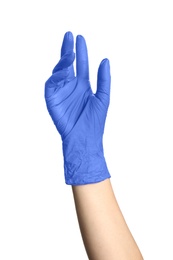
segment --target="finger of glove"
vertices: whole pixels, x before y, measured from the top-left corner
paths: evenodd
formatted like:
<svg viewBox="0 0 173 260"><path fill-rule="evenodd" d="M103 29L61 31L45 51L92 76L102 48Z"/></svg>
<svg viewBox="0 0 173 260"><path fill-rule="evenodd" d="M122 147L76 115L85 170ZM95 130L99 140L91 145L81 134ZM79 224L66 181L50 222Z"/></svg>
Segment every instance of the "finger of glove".
<svg viewBox="0 0 173 260"><path fill-rule="evenodd" d="M61 50L61 57L65 54L69 52L73 52L74 46L74 41L73 34L69 31L70 32L66 32L64 36L62 45ZM74 78L74 68L73 63L69 68L69 78Z"/></svg>
<svg viewBox="0 0 173 260"><path fill-rule="evenodd" d="M45 97L46 99L50 97L64 85L65 80L68 76L69 71L67 70L69 69L66 69L59 71L55 73L46 81L45 86Z"/></svg>
<svg viewBox="0 0 173 260"><path fill-rule="evenodd" d="M100 64L98 71L97 82L97 90L95 95L103 102L109 103L110 95L110 84L111 80L110 71L110 66L109 61L108 59L104 59Z"/></svg>
<svg viewBox="0 0 173 260"><path fill-rule="evenodd" d="M68 68L65 68L65 69L58 71L55 73L47 80L46 85L46 86L50 88L59 86L59 85L61 82L66 80L67 78L69 73Z"/></svg>
<svg viewBox="0 0 173 260"><path fill-rule="evenodd" d="M76 41L76 69L77 75L80 79L81 78L89 80L89 70L88 59L88 55L86 43L84 37L80 35L78 35Z"/></svg>
<svg viewBox="0 0 173 260"><path fill-rule="evenodd" d="M54 68L52 72L53 74L61 70L69 67L72 65L74 61L75 57L75 56L74 52L70 52L72 51L65 53L61 58L57 65ZM69 73L71 72L70 69L70 67L69 69Z"/></svg>
<svg viewBox="0 0 173 260"><path fill-rule="evenodd" d="M68 52L73 52L74 47L74 43L73 34L70 32L66 32L64 36L62 45L61 50L61 57Z"/></svg>

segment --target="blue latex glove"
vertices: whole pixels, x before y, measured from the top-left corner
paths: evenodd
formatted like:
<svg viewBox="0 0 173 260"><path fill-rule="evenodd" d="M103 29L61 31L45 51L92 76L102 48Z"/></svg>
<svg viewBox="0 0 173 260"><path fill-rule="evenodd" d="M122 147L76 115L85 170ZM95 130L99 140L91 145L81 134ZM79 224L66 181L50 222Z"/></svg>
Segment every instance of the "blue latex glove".
<svg viewBox="0 0 173 260"><path fill-rule="evenodd" d="M95 94L93 94L90 84L89 78L88 57L86 43L83 36L78 35L76 39L76 76L74 72L73 64L75 57L73 50L74 46L74 40L71 32L67 32L64 36L61 51L61 58L60 60L53 70L52 76L46 81L45 88L45 99L49 113L62 139L63 149L64 163L65 183L71 185L80 185L100 182L110 177L105 160L102 142L106 117L110 99L110 68L108 59L104 59L100 64L98 71L97 90Z"/></svg>

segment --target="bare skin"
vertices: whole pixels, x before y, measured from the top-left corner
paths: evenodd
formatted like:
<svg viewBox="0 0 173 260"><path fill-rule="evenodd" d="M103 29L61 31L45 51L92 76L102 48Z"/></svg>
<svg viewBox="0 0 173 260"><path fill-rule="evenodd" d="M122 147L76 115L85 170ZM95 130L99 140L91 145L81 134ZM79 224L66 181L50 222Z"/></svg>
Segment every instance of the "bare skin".
<svg viewBox="0 0 173 260"><path fill-rule="evenodd" d="M61 52L61 59L55 67L52 75L45 84L45 94L48 110L63 140L63 149L66 165L65 169L66 183L72 185L72 189L80 228L86 251L90 260L139 260L143 259L139 249L127 225L116 200L109 177L104 159L102 144L102 139L107 111L109 105L110 89L110 68L108 60L104 59L100 64L98 71L97 90L94 95L92 91L89 80L89 72L87 46L84 37L78 35L76 39L76 77L74 73L73 63L75 56L73 52L74 44L73 36L71 32L67 32L64 37ZM77 157L80 153L79 159L74 163L71 158ZM86 160L81 164L85 155L89 154ZM92 160L93 154L96 159ZM82 145L82 149L77 149ZM80 141L78 145L78 138ZM99 168L94 166L100 166Z"/></svg>
<svg viewBox="0 0 173 260"><path fill-rule="evenodd" d="M110 179L94 184L75 186L72 187L76 209L77 214L81 233L87 254L90 260L142 260L143 258L139 249L126 223L118 204L113 191Z"/></svg>

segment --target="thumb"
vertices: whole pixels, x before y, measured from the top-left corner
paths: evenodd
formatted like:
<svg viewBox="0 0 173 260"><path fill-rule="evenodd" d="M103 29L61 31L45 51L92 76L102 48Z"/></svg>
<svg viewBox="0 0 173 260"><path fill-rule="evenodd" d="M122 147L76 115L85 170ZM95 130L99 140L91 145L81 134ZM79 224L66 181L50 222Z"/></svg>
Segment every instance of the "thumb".
<svg viewBox="0 0 173 260"><path fill-rule="evenodd" d="M64 84L64 80L68 77L68 70L66 69L63 70L61 70L53 74L45 83L45 97L46 99L50 97L55 93L55 88L57 92Z"/></svg>
<svg viewBox="0 0 173 260"><path fill-rule="evenodd" d="M74 52L70 51L72 52L68 52L63 55L58 63L54 68L52 72L53 74L58 71L63 69L67 68L73 64L75 57L75 56Z"/></svg>
<svg viewBox="0 0 173 260"><path fill-rule="evenodd" d="M104 58L100 64L98 71L97 80L97 90L95 96L101 100L103 102L108 105L109 104L110 96L110 84L111 80L110 71L110 67L109 60Z"/></svg>

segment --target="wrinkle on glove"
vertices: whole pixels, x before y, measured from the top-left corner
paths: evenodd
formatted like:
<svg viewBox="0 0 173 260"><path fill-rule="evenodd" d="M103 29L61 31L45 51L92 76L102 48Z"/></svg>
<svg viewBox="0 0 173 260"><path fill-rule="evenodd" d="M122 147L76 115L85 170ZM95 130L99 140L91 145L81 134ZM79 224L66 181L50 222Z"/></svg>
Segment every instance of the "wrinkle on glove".
<svg viewBox="0 0 173 260"><path fill-rule="evenodd" d="M48 111L57 129L61 136L63 149L65 182L70 185L81 185L99 182L111 177L110 176L104 156L103 146L102 142L106 117L110 99L110 68L108 59L104 59L100 64L98 71L97 90L95 94L92 91L89 80L89 75L88 56L86 43L84 37L79 34L76 38L76 74L75 76L73 64L75 59L74 48L74 42L72 32L67 32L64 36L61 51L61 56L60 60L53 70L51 77L45 82L45 98Z"/></svg>

